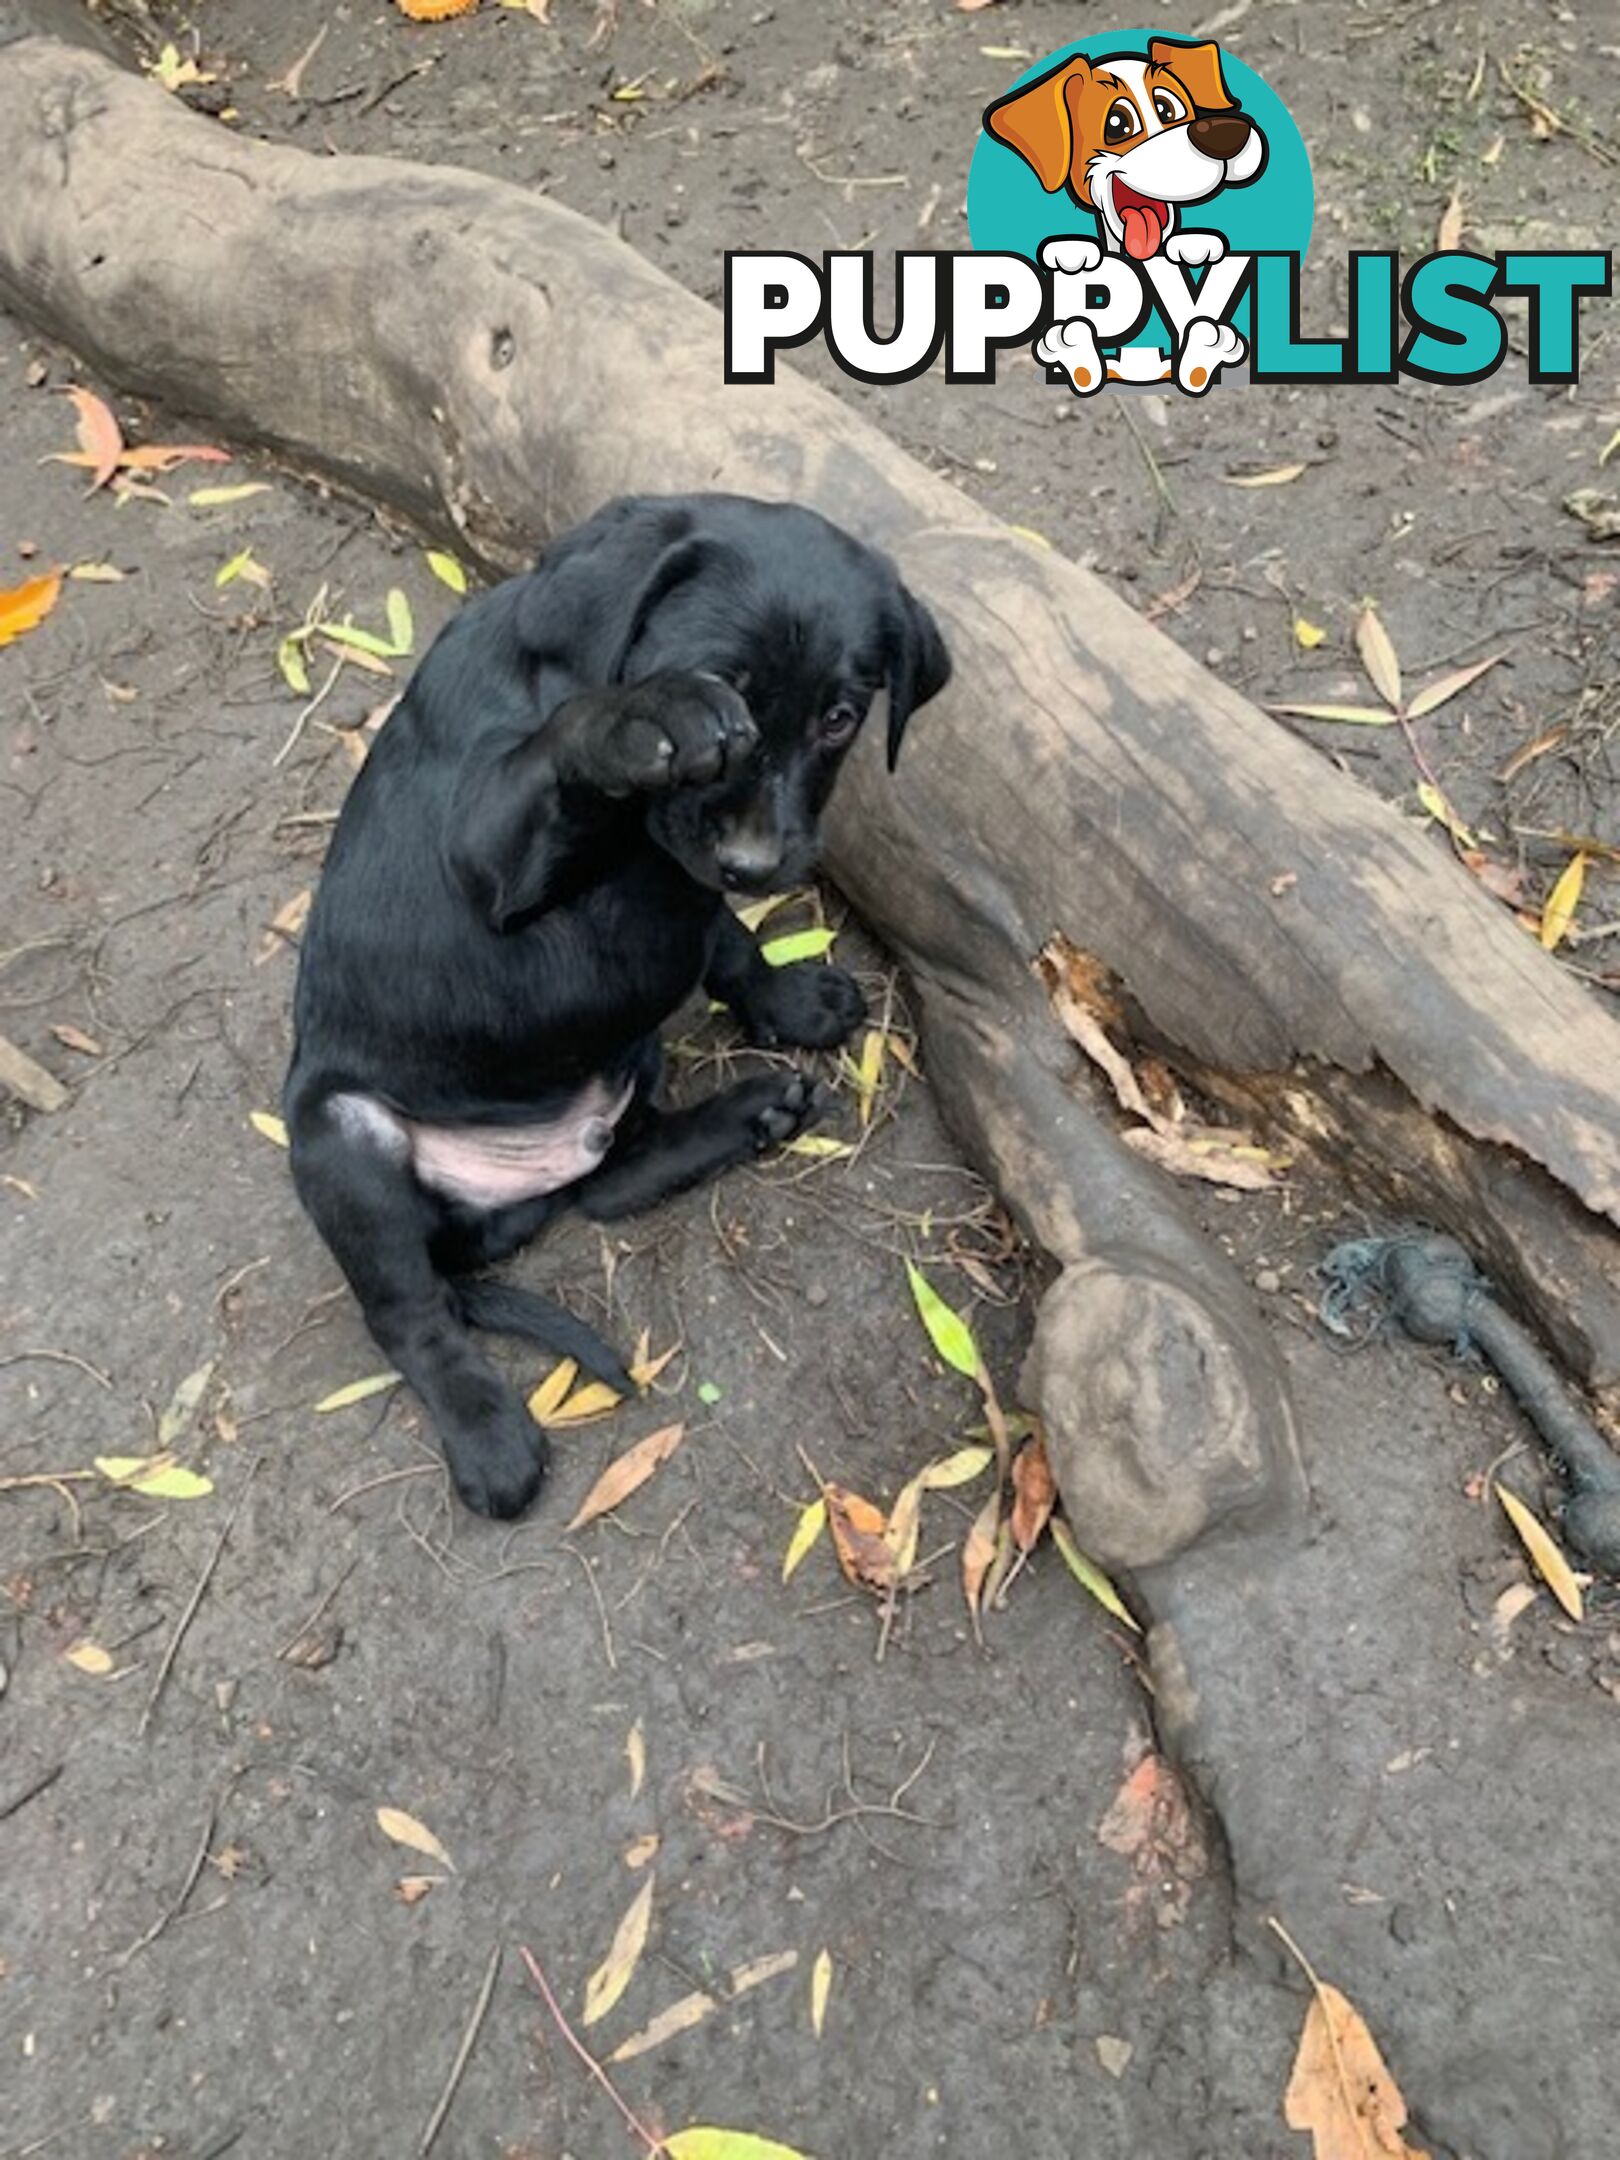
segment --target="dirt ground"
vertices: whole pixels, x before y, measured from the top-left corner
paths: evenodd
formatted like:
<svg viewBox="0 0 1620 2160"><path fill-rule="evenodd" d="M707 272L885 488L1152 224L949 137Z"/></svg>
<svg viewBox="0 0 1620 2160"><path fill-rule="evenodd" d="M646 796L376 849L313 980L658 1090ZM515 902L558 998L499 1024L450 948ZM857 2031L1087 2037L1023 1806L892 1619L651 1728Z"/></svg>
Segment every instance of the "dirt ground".
<svg viewBox="0 0 1620 2160"><path fill-rule="evenodd" d="M57 1113L0 1112L0 2156L307 2159L416 2153L501 1948L493 1994L432 2149L465 2160L601 2160L638 2143L561 2040L518 1958L527 1944L572 2018L630 1900L653 1879L651 1936L624 1999L585 2036L602 2057L699 1988L717 2009L611 2074L652 2133L721 2122L836 2160L950 2154L1292 2160L1280 2109L1305 2000L1297 1976L1251 1953L1218 1838L1142 1838L1119 1797L1153 1724L1135 1645L1042 1550L975 1645L947 1550L887 1635L820 1545L786 1585L781 1560L816 1469L882 1501L975 1422L973 1391L933 1359L905 1292L908 1255L971 1317L1010 1396L1032 1288L1024 1254L940 1127L927 1087L891 1061L870 1136L851 1159L768 1164L607 1238L570 1224L517 1265L627 1343L681 1344L650 1399L558 1438L555 1476L531 1522L500 1531L455 1513L408 1397L313 1408L380 1363L263 1134L287 1052L293 941L269 926L315 876L361 723L390 685L347 666L304 728L275 651L317 594L377 630L390 587L409 596L418 652L456 604L413 539L251 460L184 467L122 506L46 456L71 444L73 362L0 319L0 585L42 560L114 565L121 581L70 581L50 621L0 657L1 1027L71 1089ZM1589 311L1579 391L1529 388L1515 366L1474 392L1255 390L1077 406L1020 364L994 389L867 389L803 360L981 503L1099 569L1199 657L1264 701L1365 699L1349 625L1375 597L1412 679L1506 648L1507 662L1420 724L1422 753L1512 894L1533 911L1580 836L1619 844L1617 562L1563 507L1620 425L1615 311ZM491 0L469 21L415 29L382 2L204 0L161 16L247 130L474 166L555 194L715 298L724 246L965 245L961 201L978 109L1011 75L1092 17L1042 0L961 13L942 0L554 2L550 26ZM1517 1416L1480 1371L1383 1339L1347 1358L1318 1326L1312 1264L1363 1219L1305 1172L1277 1198L1195 1202L1254 1282L1292 1372L1323 1518L1376 1517L1381 1566L1344 1589L1343 1657L1305 1670L1279 1634L1278 1672L1362 1744L1382 1778L1333 1912L1283 1915L1305 1947L1352 1932L1378 1975L1369 2011L1433 2150L1463 2160L1598 2160L1619 2149L1594 2076L1555 2138L1429 2132L1402 2040L1457 2006L1424 1999L1424 1957L1488 1902L1502 1958L1576 1866L1620 1698L1620 1610L1601 1588L1580 1631L1540 1598L1504 1626L1499 1601L1526 1573L1480 1483L1513 1450L1521 1491L1551 1501ZM1601 134L1620 80L1612 7L1258 1L1219 11L1222 36L1290 102L1315 156L1320 246L1306 301L1327 328L1348 245L1427 249L1454 189L1475 243L1609 244L1620 169ZM178 1446L214 1492L171 1502L111 1491L92 1459L148 1452L181 1380L209 1366ZM592 1479L628 1441L678 1417L684 1445L616 1520L565 1530ZM1523 1975L1522 2030L1543 2029L1545 1989L1584 2033L1608 2032L1612 1967ZM1419 815L1411 752L1397 730L1332 731L1322 748ZM1620 983L1620 878L1598 862L1565 965ZM1293 1751L1272 1772L1298 1818L1336 1829L1336 1757ZM1478 1783L1503 1718L1552 1718L1568 1744ZM711 1086L728 1038L700 1011L680 1031L680 1085ZM1366 1616L1398 1600L1411 1643L1395 1670L1357 1647ZM961 1542L971 1488L929 1499L923 1550ZM881 1005L892 979L829 894L826 914ZM196 427L113 400L133 439L195 440ZM387 1842L382 1806L428 1825L448 1864ZM1299 462L1291 484L1234 490L1229 476ZM1217 12L1164 0L1161 27L1186 33ZM849 1077L833 1068L843 1138L861 1139ZM811 1970L825 1950L833 1978L818 2039ZM728 1975L776 1956L795 1962L739 1992ZM198 508L193 490L253 482L261 492ZM274 85L324 31L295 97ZM216 577L245 548L270 582ZM1513 753L1561 731L1504 786Z"/></svg>

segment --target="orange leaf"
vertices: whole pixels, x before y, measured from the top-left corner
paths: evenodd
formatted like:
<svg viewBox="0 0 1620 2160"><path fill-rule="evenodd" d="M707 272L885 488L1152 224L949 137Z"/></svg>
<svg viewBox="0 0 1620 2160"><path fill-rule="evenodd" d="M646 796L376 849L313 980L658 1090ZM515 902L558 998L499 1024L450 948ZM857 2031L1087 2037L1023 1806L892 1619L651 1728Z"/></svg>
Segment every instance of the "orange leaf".
<svg viewBox="0 0 1620 2160"><path fill-rule="evenodd" d="M991 1493L972 1524L963 1547L962 1572L964 1594L970 1611L977 1624L979 1602L987 1574L995 1559L1000 1518L1000 1494L999 1490Z"/></svg>
<svg viewBox="0 0 1620 2160"><path fill-rule="evenodd" d="M470 13L478 6L478 0L396 0L396 5L407 18L421 22L438 22Z"/></svg>
<svg viewBox="0 0 1620 2160"><path fill-rule="evenodd" d="M840 1566L848 1581L879 1591L889 1591L896 1579L895 1557L885 1542L886 1519L882 1511L865 1498L833 1483L824 1487L828 1521Z"/></svg>
<svg viewBox="0 0 1620 2160"><path fill-rule="evenodd" d="M38 625L55 605L60 592L62 580L59 573L51 572L27 581L20 586L0 591L0 647L7 645Z"/></svg>
<svg viewBox="0 0 1620 2160"><path fill-rule="evenodd" d="M1011 1520L1013 1537L1020 1550L1027 1553L1037 1543L1052 1513L1056 1497L1056 1489L1043 1441L1037 1436L1028 1442L1014 1461L1012 1475L1015 1496Z"/></svg>
<svg viewBox="0 0 1620 2160"><path fill-rule="evenodd" d="M230 453L208 445L152 444L124 451L118 462L127 471L166 473L182 463L191 461L223 463L230 462Z"/></svg>
<svg viewBox="0 0 1620 2160"><path fill-rule="evenodd" d="M92 471L92 489L101 488L110 479L124 457L124 440L118 421L105 402L92 393L79 387L68 387L64 393L72 400L78 414L77 439Z"/></svg>
<svg viewBox="0 0 1620 2160"><path fill-rule="evenodd" d="M1291 2128L1311 2132L1316 2160L1428 2160L1399 2135L1407 2121L1407 2106L1363 2019L1339 1990L1312 1977L1315 1993L1306 2017L1284 2105L1285 2120Z"/></svg>
<svg viewBox="0 0 1620 2160"><path fill-rule="evenodd" d="M686 1431L683 1423L676 1423L649 1434L615 1459L599 1477L567 1527L571 1532L613 1509L648 1481L677 1448Z"/></svg>

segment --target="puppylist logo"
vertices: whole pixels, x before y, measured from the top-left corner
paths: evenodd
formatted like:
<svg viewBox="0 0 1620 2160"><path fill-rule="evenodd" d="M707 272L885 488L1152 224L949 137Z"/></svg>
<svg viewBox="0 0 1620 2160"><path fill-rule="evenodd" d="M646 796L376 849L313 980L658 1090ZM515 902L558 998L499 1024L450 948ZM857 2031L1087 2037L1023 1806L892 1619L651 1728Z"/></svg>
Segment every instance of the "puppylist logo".
<svg viewBox="0 0 1620 2160"><path fill-rule="evenodd" d="M770 383L777 354L821 335L841 369L865 382L903 383L944 360L948 382L993 382L998 352L1027 346L1051 380L1084 399L1112 385L1168 385L1200 398L1232 370L1257 383L1477 383L1500 369L1510 349L1503 300L1526 300L1525 359L1532 383L1577 381L1581 299L1611 291L1611 255L1591 250L1436 251L1404 267L1393 251L1353 250L1347 263L1345 335L1304 335L1301 323L1301 265L1312 235L1313 189L1308 151L1286 107L1260 76L1217 44L1142 29L1090 35L1046 56L985 108L967 185L970 251L901 251L892 258L887 333L878 330L877 265L872 252L730 252L725 261L726 382Z"/></svg>

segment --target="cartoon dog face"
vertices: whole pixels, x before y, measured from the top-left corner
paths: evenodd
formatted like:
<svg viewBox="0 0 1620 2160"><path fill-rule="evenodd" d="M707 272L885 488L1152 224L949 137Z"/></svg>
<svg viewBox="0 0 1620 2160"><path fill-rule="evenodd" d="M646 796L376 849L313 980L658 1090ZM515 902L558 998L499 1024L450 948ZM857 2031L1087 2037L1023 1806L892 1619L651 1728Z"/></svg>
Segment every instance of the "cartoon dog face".
<svg viewBox="0 0 1620 2160"><path fill-rule="evenodd" d="M1205 201L1225 187L1248 184L1262 172L1268 155L1264 135L1226 90L1217 44L1154 38L1146 56L1124 54L1095 61L1077 56L987 108L984 128L1028 162L1049 194L1064 188L1078 204L1096 213L1106 247L1143 262L1158 252L1178 222L1178 206Z"/></svg>

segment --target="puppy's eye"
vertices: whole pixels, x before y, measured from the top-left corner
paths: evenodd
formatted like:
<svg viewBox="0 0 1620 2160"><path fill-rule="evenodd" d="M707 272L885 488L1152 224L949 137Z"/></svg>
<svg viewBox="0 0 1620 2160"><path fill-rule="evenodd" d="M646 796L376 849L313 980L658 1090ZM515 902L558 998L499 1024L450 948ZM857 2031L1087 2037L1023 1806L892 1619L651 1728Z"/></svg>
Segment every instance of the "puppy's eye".
<svg viewBox="0 0 1620 2160"><path fill-rule="evenodd" d="M1161 88L1155 91L1153 101L1155 113L1162 124L1168 127L1179 123L1188 116L1181 100L1172 92Z"/></svg>
<svg viewBox="0 0 1620 2160"><path fill-rule="evenodd" d="M1115 143L1123 140L1138 132L1139 120L1134 106L1124 99L1117 99L1109 109L1104 125L1105 142Z"/></svg>
<svg viewBox="0 0 1620 2160"><path fill-rule="evenodd" d="M838 747L850 741L860 725L862 714L859 707L846 700L836 704L820 717L817 731L820 742L827 747Z"/></svg>

